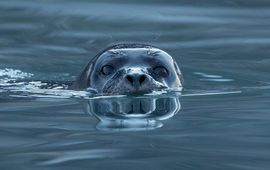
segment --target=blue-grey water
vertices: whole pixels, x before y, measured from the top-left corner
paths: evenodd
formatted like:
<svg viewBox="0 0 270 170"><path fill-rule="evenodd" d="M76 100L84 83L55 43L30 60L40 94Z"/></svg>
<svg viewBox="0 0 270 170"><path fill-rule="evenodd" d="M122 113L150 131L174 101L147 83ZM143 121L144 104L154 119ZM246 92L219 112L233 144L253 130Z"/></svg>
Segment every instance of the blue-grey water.
<svg viewBox="0 0 270 170"><path fill-rule="evenodd" d="M213 1L215 0L194 1L152 1L94 0L90 2L85 0L43 0L39 1L29 0L0 0L0 148L0 169L100 169L127 169L168 170L172 169L265 170L270 169L270 75L270 2L266 0L251 1L247 0ZM98 130L96 126L98 119L84 112L85 108L76 98L77 93L63 90L59 92L51 91L42 91L34 85L24 85L10 86L6 80L23 78L37 80L56 80L67 81L74 80L91 58L101 50L112 43L132 42L147 43L157 46L171 54L177 61L183 73L185 82L183 96L180 97L181 109L177 114L163 122L163 127L151 130L123 131Z"/></svg>

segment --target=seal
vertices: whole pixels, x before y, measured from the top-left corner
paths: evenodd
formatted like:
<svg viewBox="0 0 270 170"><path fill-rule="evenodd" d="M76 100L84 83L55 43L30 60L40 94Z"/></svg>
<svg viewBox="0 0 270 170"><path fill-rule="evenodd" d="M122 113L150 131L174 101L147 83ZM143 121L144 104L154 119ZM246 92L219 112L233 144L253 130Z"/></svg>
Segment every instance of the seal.
<svg viewBox="0 0 270 170"><path fill-rule="evenodd" d="M182 88L183 84L183 77L177 64L173 58L166 52L154 46L145 44L118 44L109 47L97 54L87 65L73 85L73 89L82 90L89 88L89 87L95 89L100 94L140 94L149 93L155 90L170 88Z"/></svg>

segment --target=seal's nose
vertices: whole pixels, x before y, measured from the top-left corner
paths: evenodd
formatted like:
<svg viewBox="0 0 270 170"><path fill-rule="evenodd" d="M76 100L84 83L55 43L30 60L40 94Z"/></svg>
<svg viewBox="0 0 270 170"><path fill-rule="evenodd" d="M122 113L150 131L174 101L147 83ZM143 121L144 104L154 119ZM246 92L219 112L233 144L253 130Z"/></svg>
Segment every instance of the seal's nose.
<svg viewBox="0 0 270 170"><path fill-rule="evenodd" d="M149 79L147 75L145 74L134 73L132 74L127 74L125 78L127 82L128 83L133 86L133 87L138 88L148 81Z"/></svg>

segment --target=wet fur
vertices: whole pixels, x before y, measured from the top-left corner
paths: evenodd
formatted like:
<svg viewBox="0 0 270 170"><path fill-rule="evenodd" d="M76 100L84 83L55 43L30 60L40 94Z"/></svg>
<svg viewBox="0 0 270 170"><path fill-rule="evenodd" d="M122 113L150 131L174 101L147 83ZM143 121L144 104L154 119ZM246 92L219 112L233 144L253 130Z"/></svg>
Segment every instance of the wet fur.
<svg viewBox="0 0 270 170"><path fill-rule="evenodd" d="M71 89L79 90L83 90L86 89L92 85L93 83L90 79L93 70L93 66L94 66L99 56L103 54L105 52L112 49L133 48L158 48L154 46L145 44L118 44L116 45L110 46L106 48L97 54L96 56L91 59L80 75L75 82L71 87ZM114 93L116 94L120 89L121 87L121 92L129 92L130 90L131 89L124 85L123 81L119 81L117 82L113 80L118 79L123 79L123 75L119 73L120 74L117 73L112 79L107 82L106 83L103 88L103 93ZM175 69L180 80L180 82L175 83L180 85L179 86L183 84L183 78L181 72L176 63L174 63L174 69ZM157 82L153 82L154 86L150 88L153 88L160 89L165 87L161 85ZM154 52L155 53L150 53L148 54L154 56L158 55ZM153 79L151 79L151 81L156 81Z"/></svg>

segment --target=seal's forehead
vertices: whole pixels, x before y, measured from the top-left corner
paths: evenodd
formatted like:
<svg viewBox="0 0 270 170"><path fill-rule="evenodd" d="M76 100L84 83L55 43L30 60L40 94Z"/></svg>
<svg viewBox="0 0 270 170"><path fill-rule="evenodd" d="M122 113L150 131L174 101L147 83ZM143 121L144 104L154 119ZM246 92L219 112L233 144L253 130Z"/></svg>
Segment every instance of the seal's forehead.
<svg viewBox="0 0 270 170"><path fill-rule="evenodd" d="M118 49L111 49L106 52L113 54L128 55L132 55L130 54L137 55L143 55L141 54L148 55L155 55L159 53L162 53L163 51L159 49L155 48L122 48Z"/></svg>
<svg viewBox="0 0 270 170"><path fill-rule="evenodd" d="M164 51L157 48L122 48L118 49L111 49L107 51L106 51L100 56L101 58L110 56L110 58L130 57L136 57L136 58L140 57L144 57L160 59L164 59L173 61L172 57L169 54Z"/></svg>

